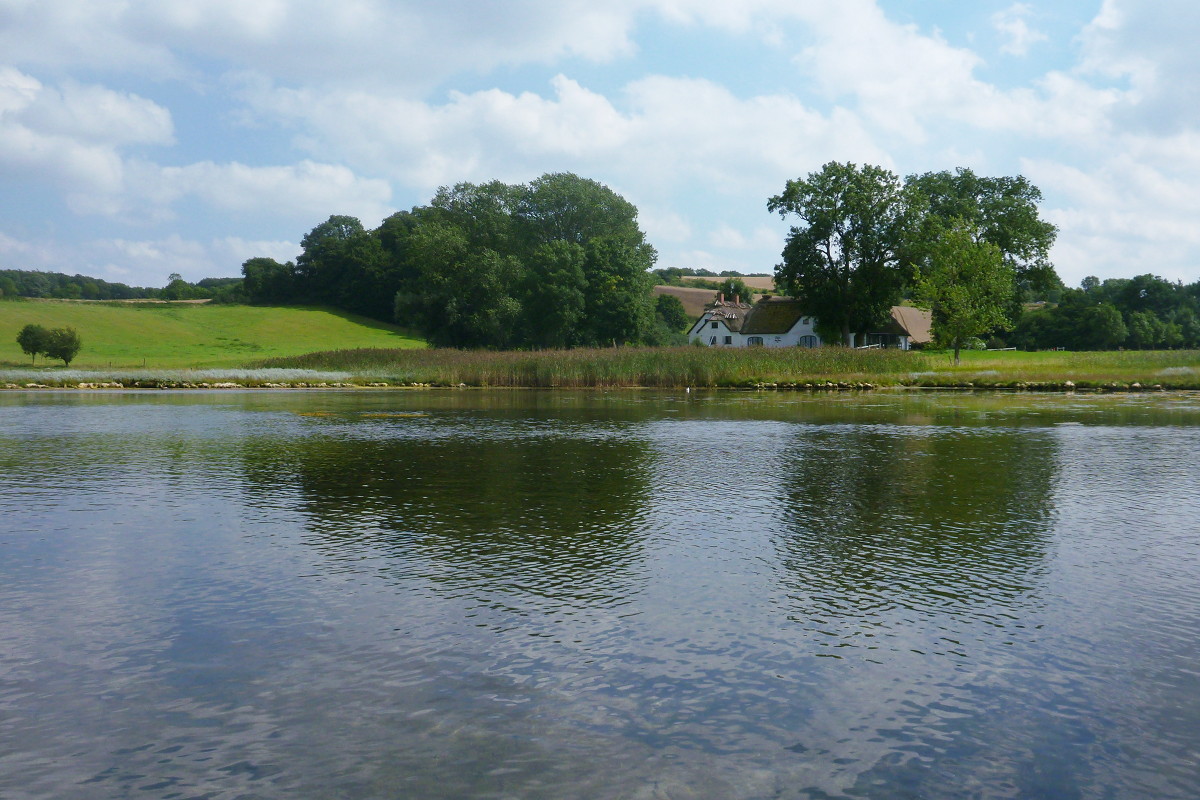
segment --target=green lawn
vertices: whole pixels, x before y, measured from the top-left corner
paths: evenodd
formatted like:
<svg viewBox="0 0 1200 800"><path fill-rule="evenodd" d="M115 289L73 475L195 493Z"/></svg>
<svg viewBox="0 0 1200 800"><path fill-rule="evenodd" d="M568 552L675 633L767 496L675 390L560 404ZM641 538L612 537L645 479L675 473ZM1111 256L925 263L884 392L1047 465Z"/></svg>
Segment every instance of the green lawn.
<svg viewBox="0 0 1200 800"><path fill-rule="evenodd" d="M952 352L925 351L934 375L926 376L931 384L971 381L984 384L1014 381L1070 381L1096 384L1107 382L1155 384L1159 383L1180 386L1200 386L1200 350L1148 351L1125 350L1092 352L1060 351L1025 352L1021 351L962 351L962 364L954 366Z"/></svg>
<svg viewBox="0 0 1200 800"><path fill-rule="evenodd" d="M235 367L266 358L297 355L315 351L348 348L424 348L424 341L402 329L365 318L319 307L268 307L229 305L76 302L31 300L27 301L0 301L0 367L29 366L30 360L15 341L18 331L28 323L40 324L48 328L71 327L78 331L84 344L72 368L87 369L128 368L198 368Z"/></svg>

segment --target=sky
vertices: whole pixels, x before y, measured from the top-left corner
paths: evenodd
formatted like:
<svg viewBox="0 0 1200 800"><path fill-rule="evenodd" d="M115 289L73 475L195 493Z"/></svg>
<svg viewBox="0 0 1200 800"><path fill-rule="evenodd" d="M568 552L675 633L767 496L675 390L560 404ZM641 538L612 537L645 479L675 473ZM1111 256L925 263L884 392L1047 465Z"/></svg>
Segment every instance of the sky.
<svg viewBox="0 0 1200 800"><path fill-rule="evenodd" d="M935 0L464 0L0 0L0 267L78 273L140 286L163 286L172 272L193 280L239 275L242 262L254 256L295 259L303 235L333 214L355 215L370 229L392 212L428 203L439 186L495 180L521 184L547 172L570 172L602 182L638 206L640 224L659 253L658 265L770 273L778 262L789 222L767 212L767 198L830 161L878 164L902 175L968 167L983 175L1024 175L1043 191L1042 215L1060 228L1052 258L1064 283L1150 273L1190 283L1200 277L1200 4L1183 0L1061 0L1038 2Z"/></svg>

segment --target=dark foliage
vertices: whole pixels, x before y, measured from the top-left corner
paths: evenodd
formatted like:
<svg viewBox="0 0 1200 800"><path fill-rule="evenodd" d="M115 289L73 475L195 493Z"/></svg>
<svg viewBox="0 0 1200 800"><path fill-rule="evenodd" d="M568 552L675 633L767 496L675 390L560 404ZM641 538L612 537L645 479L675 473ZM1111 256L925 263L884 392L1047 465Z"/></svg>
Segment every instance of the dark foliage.
<svg viewBox="0 0 1200 800"><path fill-rule="evenodd" d="M1063 291L1059 304L1026 311L1010 338L1013 344L1028 350L1060 347L1075 350L1200 348L1200 281L1189 285L1174 283L1146 273L1131 279L1110 279L1102 282L1093 277L1085 278L1080 289Z"/></svg>
<svg viewBox="0 0 1200 800"><path fill-rule="evenodd" d="M304 302L322 303L417 329L435 345L452 347L537 348L644 342L654 338L655 321L649 270L657 256L637 224L637 208L603 185L571 174L546 174L527 185L465 183L440 189L429 204L392 215L375 230L367 230L353 217L332 216L302 239L304 251L294 264L256 257L243 264L245 296L257 303Z"/></svg>

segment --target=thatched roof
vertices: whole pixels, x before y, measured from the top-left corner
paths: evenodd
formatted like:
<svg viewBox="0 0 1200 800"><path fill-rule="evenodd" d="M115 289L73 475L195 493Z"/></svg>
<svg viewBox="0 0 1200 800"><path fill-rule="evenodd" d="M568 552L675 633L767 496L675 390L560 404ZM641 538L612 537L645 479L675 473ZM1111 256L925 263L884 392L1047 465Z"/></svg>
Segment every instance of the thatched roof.
<svg viewBox="0 0 1200 800"><path fill-rule="evenodd" d="M759 301L750 311L740 331L746 334L783 334L790 330L803 315L798 301L787 298L768 296Z"/></svg>
<svg viewBox="0 0 1200 800"><path fill-rule="evenodd" d="M891 310L892 321L901 329L901 332L909 336L912 344L925 344L932 340L931 328L932 322L932 316L930 310L904 306L894 306Z"/></svg>

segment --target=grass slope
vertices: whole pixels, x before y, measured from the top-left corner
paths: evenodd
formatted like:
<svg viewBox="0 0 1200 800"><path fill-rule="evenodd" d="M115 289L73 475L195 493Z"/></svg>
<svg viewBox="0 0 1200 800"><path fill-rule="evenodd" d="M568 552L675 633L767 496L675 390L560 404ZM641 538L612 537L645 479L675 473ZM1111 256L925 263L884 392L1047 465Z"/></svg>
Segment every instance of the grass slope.
<svg viewBox="0 0 1200 800"><path fill-rule="evenodd" d="M250 361L342 348L424 348L424 341L398 328L369 319L318 307L266 307L230 305L78 302L60 301L0 301L0 367L27 367L31 362L16 343L17 332L28 323L52 327L72 327L79 332L84 346L71 367L80 369L137 368L202 368L242 366ZM39 358L37 366L62 365Z"/></svg>

